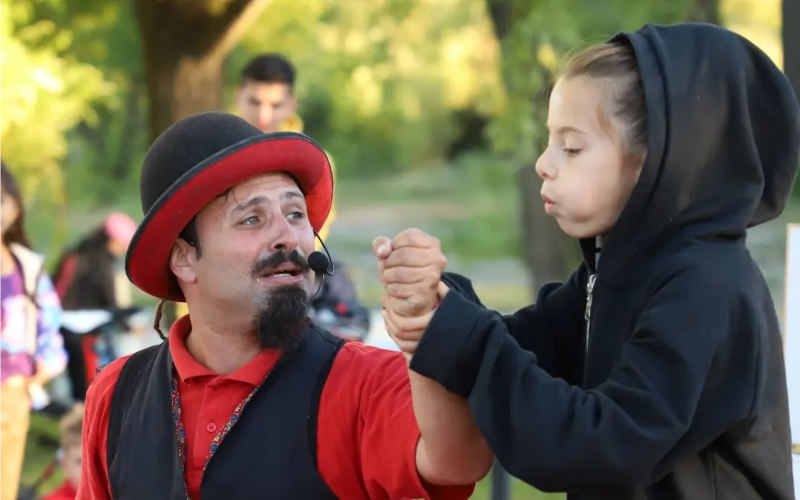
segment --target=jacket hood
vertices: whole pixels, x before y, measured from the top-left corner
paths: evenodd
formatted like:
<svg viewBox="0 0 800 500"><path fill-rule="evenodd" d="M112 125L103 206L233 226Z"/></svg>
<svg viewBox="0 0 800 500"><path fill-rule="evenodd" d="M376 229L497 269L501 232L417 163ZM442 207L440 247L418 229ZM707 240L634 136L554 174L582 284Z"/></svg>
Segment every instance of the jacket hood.
<svg viewBox="0 0 800 500"><path fill-rule="evenodd" d="M780 214L792 189L800 158L800 114L796 97L787 78L761 50L744 38L728 30L710 24L686 23L667 26L647 25L635 33L619 33L610 41L628 43L633 47L639 67L645 96L647 115L648 152L640 177L624 210L604 243L604 258L603 267L619 265L640 252L680 234L692 238L740 238L747 228L771 219Z"/></svg>

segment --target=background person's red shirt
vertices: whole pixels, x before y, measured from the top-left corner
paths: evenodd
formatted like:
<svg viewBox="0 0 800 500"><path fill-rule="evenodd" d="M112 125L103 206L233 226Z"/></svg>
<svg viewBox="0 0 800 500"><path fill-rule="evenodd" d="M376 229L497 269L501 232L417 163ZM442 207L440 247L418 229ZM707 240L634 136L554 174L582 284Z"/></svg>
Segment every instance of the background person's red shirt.
<svg viewBox="0 0 800 500"><path fill-rule="evenodd" d="M342 347L333 364L321 396L318 418L317 455L318 469L324 481L337 497L348 500L417 498L452 499L468 498L474 485L455 487L433 487L423 484L416 470L415 451L420 434L413 413L406 364L401 354L349 342ZM276 351L265 350L245 366L228 375L218 375L198 363L185 348L184 340L191 327L188 317L184 317L171 328L169 346L178 376L183 421L186 432L186 461L184 475L190 497L198 500L203 468L213 438L228 420L234 409L262 380L278 359ZM111 499L106 456L109 407L115 385L126 357L110 364L99 373L87 392L84 428L81 482L78 492L78 499Z"/></svg>
<svg viewBox="0 0 800 500"><path fill-rule="evenodd" d="M65 480L59 488L43 496L40 500L74 500L76 497L76 490L72 484L69 480Z"/></svg>

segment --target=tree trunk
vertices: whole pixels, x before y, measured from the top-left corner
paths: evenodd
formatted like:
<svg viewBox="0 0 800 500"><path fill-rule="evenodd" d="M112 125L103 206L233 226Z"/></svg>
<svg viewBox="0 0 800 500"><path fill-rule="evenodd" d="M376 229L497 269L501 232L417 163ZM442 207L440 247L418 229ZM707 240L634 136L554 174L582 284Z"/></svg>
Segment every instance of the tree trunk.
<svg viewBox="0 0 800 500"><path fill-rule="evenodd" d="M549 282L566 280L571 269L579 259L576 243L562 232L553 218L547 215L544 211L540 193L541 182L532 165L525 165L520 168L518 180L521 203L521 230L526 264L530 272L531 285L535 295L537 287ZM535 6L531 2L524 0L486 0L495 33L504 48L505 37L515 29L514 20L524 20ZM541 88L533 95L524 97L535 101L535 121L546 120L547 96L547 89ZM526 71L542 73L547 81L548 71L535 62ZM510 80L508 72L512 70L506 67L503 72L506 83ZM509 92L520 92L520 89L513 89L507 84L505 89ZM530 41L535 45L535 40Z"/></svg>
<svg viewBox="0 0 800 500"><path fill-rule="evenodd" d="M125 114L122 134L120 139L121 143L116 155L116 159L113 162L112 172L115 179L125 179L129 174L132 168L131 162L136 146L142 138L141 129L144 116L141 105L142 99L142 90L139 83L131 82L126 98L125 105Z"/></svg>
<svg viewBox="0 0 800 500"><path fill-rule="evenodd" d="M783 0L782 5L782 35L784 59L784 70L790 81L796 94L800 97L800 0Z"/></svg>
<svg viewBox="0 0 800 500"><path fill-rule="evenodd" d="M249 25L267 4L268 0L135 0L138 24L143 40L146 82L150 108L149 113L150 134L153 139L172 123L190 114L210 110L220 110L222 103L222 66L225 58Z"/></svg>

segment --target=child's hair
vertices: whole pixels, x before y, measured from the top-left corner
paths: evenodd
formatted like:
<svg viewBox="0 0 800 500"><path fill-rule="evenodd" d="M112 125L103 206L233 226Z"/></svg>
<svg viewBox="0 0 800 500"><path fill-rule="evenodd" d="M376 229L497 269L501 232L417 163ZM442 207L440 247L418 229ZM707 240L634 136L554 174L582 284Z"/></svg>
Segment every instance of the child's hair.
<svg viewBox="0 0 800 500"><path fill-rule="evenodd" d="M591 46L570 57L561 73L561 78L585 77L603 80L610 80L608 90L613 102L612 112L626 127L623 134L625 150L630 154L640 154L647 151L646 110L644 92L638 66L633 48L625 42L609 42Z"/></svg>
<svg viewBox="0 0 800 500"><path fill-rule="evenodd" d="M7 245L13 243L17 243L29 248L31 247L30 243L24 228L25 211L20 187L16 179L4 162L0 161L0 166L1 176L0 183L2 186L3 195L11 197L17 205L18 211L18 216L2 237L3 243Z"/></svg>
<svg viewBox="0 0 800 500"><path fill-rule="evenodd" d="M62 450L70 449L81 445L82 439L82 429L84 417L84 407L83 403L78 402L60 419L61 446Z"/></svg>

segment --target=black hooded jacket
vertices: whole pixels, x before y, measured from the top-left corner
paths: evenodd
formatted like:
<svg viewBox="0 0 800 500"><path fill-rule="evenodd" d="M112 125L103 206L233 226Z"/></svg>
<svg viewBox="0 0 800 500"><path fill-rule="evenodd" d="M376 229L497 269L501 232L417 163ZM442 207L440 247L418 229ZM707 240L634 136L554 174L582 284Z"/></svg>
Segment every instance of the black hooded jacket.
<svg viewBox="0 0 800 500"><path fill-rule="evenodd" d="M640 68L647 106L648 153L639 181L613 230L607 235L596 270L593 241L581 241L585 261L566 283L543 286L536 303L506 318L481 306L468 281L455 275L444 276L451 289L438 308L412 359L411 368L468 398L473 415L500 462L510 473L543 490L566 491L575 499L793 499L788 410L781 337L772 300L764 279L745 246L746 228L776 217L784 207L800 161L798 103L787 79L760 50L738 35L710 25L685 24L674 26L646 26L637 32L617 35L613 41L632 44ZM595 275L587 323L587 283Z"/></svg>

